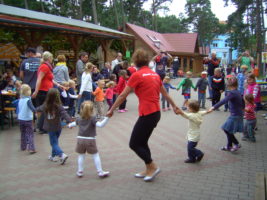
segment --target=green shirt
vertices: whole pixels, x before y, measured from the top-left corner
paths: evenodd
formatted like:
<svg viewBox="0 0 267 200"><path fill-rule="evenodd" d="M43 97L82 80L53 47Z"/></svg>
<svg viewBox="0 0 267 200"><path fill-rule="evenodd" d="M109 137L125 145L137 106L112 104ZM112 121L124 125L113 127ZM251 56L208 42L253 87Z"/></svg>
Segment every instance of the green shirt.
<svg viewBox="0 0 267 200"><path fill-rule="evenodd" d="M243 66L241 65L245 65L249 68L248 69L247 71L251 71L251 64L250 57L243 56L241 59L240 65Z"/></svg>

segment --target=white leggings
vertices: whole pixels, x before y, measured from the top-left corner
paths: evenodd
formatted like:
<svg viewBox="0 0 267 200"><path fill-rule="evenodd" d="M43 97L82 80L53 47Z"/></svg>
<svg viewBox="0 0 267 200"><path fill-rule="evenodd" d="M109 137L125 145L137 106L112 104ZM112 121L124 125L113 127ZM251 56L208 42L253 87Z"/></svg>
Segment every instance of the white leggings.
<svg viewBox="0 0 267 200"><path fill-rule="evenodd" d="M99 153L95 153L97 154L92 154L95 165L96 168L98 173L103 171L102 168L101 162L100 158ZM84 170L84 166L85 154L79 154L78 157L78 172L83 172Z"/></svg>

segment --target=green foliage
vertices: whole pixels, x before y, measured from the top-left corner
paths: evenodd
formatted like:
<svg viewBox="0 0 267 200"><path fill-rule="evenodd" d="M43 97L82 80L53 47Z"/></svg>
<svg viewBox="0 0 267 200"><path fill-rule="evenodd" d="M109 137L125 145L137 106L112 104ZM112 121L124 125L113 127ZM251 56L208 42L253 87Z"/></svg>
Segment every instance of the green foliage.
<svg viewBox="0 0 267 200"><path fill-rule="evenodd" d="M170 16L162 17L158 17L157 21L158 23L158 32L163 33L180 33L187 32L188 30L184 20L181 20L174 15L172 15Z"/></svg>

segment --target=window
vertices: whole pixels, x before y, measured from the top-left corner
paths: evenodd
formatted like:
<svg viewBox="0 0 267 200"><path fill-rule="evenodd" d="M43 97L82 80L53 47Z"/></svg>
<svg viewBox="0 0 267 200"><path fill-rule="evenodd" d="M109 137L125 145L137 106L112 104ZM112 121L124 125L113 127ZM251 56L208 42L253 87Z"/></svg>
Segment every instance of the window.
<svg viewBox="0 0 267 200"><path fill-rule="evenodd" d="M225 47L228 47L228 45L229 44L225 43Z"/></svg>
<svg viewBox="0 0 267 200"><path fill-rule="evenodd" d="M150 39L159 50L160 48L161 41L159 40L154 36L153 37L148 35L146 35L149 39L150 37Z"/></svg>
<svg viewBox="0 0 267 200"><path fill-rule="evenodd" d="M213 47L218 47L218 44L217 43L213 43Z"/></svg>

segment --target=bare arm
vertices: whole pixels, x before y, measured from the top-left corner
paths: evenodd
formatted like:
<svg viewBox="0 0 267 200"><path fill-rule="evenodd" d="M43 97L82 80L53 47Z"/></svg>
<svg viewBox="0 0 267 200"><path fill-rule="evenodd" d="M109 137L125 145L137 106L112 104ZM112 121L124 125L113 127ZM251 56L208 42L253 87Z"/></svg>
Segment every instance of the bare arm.
<svg viewBox="0 0 267 200"><path fill-rule="evenodd" d="M20 73L20 78L23 82L24 76L24 71L21 70Z"/></svg>
<svg viewBox="0 0 267 200"><path fill-rule="evenodd" d="M45 75L45 73L44 72L40 72L37 78L37 80L35 90L33 94L32 93L32 98L35 98L37 96L41 83L41 82L43 79Z"/></svg>
<svg viewBox="0 0 267 200"><path fill-rule="evenodd" d="M132 90L133 89L129 86L126 86L120 95L119 95L109 111L108 111L106 116L109 117L111 117L113 115L113 111L122 103L123 103L126 98Z"/></svg>

